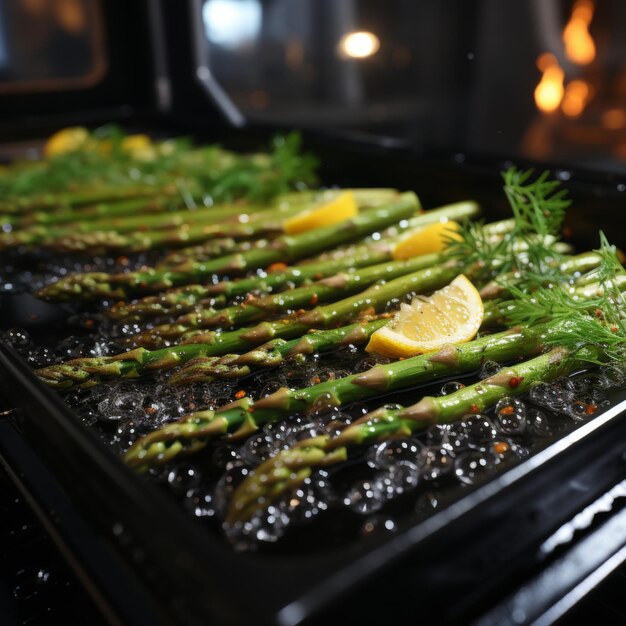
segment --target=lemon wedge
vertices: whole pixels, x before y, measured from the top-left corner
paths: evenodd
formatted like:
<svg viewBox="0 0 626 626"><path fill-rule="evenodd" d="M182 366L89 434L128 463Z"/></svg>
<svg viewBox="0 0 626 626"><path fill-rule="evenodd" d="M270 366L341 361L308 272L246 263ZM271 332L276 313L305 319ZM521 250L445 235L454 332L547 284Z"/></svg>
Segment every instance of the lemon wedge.
<svg viewBox="0 0 626 626"><path fill-rule="evenodd" d="M284 231L288 234L296 234L310 230L338 223L355 216L358 214L358 207L353 192L347 191L338 194L335 198L317 205L300 213L286 220L283 224Z"/></svg>
<svg viewBox="0 0 626 626"><path fill-rule="evenodd" d="M435 292L430 297L416 296L410 305L402 304L400 310L392 320L373 334L365 351L376 353L395 358L412 356L438 350L448 344L464 343L474 338L482 322L484 310L482 299L474 286L462 273L447 286Z"/></svg>
<svg viewBox="0 0 626 626"><path fill-rule="evenodd" d="M393 258L397 260L409 259L419 255L434 253L442 251L447 247L450 239L460 240L460 226L456 221L449 220L442 222L438 222L428 225L409 235L405 238L398 242L392 252Z"/></svg>
<svg viewBox="0 0 626 626"><path fill-rule="evenodd" d="M59 154L63 154L76 151L82 149L90 137L87 129L80 127L69 127L60 130L49 137L44 146L44 153L46 157L51 157Z"/></svg>

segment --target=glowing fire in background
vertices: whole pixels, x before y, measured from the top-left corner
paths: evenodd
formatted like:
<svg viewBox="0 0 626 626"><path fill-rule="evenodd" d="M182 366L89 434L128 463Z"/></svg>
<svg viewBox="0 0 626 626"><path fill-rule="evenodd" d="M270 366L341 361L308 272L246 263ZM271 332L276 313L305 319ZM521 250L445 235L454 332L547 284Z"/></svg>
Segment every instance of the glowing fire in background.
<svg viewBox="0 0 626 626"><path fill-rule="evenodd" d="M589 27L593 18L594 10L594 5L592 0L577 0L572 9L572 13L570 19L563 32L562 38L565 45L565 54L570 61L579 65L588 65L593 61L596 55L596 50L594 41L589 32Z"/></svg>
<svg viewBox="0 0 626 626"><path fill-rule="evenodd" d="M558 63L557 59L551 53L544 53L537 58L537 68L543 73L541 79L534 92L535 101L538 108L545 113L550 113L556 111L560 105L564 95L564 72Z"/></svg>
<svg viewBox="0 0 626 626"><path fill-rule="evenodd" d="M565 115L572 118L576 118L580 116L593 95L593 90L589 83L583 80L573 80L565 86L565 74L554 55L549 53L544 53L537 58L537 67L542 73L540 81L535 89L534 96L537 108L544 113L553 113L560 108ZM592 0L577 0L573 6L570 18L564 29L562 37L565 47L565 55L571 61L579 65L588 65L595 59L596 53L595 43L589 32L589 27L593 18L594 10L594 4Z"/></svg>
<svg viewBox="0 0 626 626"><path fill-rule="evenodd" d="M592 89L586 81L582 80L573 80L567 84L561 105L561 109L566 116L573 118L579 117L585 109L587 103L590 99L592 94Z"/></svg>

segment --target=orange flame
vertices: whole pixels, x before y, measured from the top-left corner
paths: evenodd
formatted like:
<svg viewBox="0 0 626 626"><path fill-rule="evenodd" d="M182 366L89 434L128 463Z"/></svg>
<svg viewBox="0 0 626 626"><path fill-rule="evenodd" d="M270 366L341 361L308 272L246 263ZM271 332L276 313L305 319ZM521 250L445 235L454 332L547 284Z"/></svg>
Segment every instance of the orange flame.
<svg viewBox="0 0 626 626"><path fill-rule="evenodd" d="M537 66L543 73L541 79L534 92L534 96L537 107L543 112L548 113L556 111L559 107L563 98L564 92L564 72L553 55L549 53L544 53L537 58Z"/></svg>
<svg viewBox="0 0 626 626"><path fill-rule="evenodd" d="M594 14L594 4L592 0L577 0L572 9L572 13L570 19L563 32L563 41L565 45L565 53L568 59L579 65L587 65L593 61L596 55L596 50L594 41L589 32L589 28Z"/></svg>
<svg viewBox="0 0 626 626"><path fill-rule="evenodd" d="M592 95L590 86L586 81L580 80L573 80L566 86L563 100L561 106L563 113L569 117L576 118L580 116L584 110L588 102Z"/></svg>

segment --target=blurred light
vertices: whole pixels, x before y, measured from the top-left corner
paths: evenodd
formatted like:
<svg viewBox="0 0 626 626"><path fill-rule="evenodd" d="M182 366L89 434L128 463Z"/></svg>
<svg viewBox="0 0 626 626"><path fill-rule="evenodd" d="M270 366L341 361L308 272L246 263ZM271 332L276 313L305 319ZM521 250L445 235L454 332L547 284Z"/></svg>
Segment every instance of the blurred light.
<svg viewBox="0 0 626 626"><path fill-rule="evenodd" d="M572 13L570 19L563 32L563 41L565 45L565 53L568 59L574 63L581 65L586 65L590 63L594 60L596 53L595 43L589 32L589 27L593 17L594 7L592 0L577 0L572 9Z"/></svg>
<svg viewBox="0 0 626 626"><path fill-rule="evenodd" d="M561 106L563 113L569 117L575 118L580 116L584 110L591 96L591 90L588 83L582 80L573 80L566 86L563 100Z"/></svg>
<svg viewBox="0 0 626 626"><path fill-rule="evenodd" d="M380 49L380 40L376 35L370 32L362 31L348 33L341 38L338 47L340 54L345 57L354 58L366 58L374 55Z"/></svg>
<svg viewBox="0 0 626 626"><path fill-rule="evenodd" d="M543 53L537 60L537 66L542 73L541 79L534 92L534 96L537 107L543 112L549 113L557 110L563 98L564 92L564 73L553 54L547 53Z"/></svg>
<svg viewBox="0 0 626 626"><path fill-rule="evenodd" d="M602 116L602 125L606 128L610 130L618 130L626 127L626 110L620 109L608 109Z"/></svg>
<svg viewBox="0 0 626 626"><path fill-rule="evenodd" d="M251 42L258 36L261 27L262 13L259 0L207 0L203 7L203 19L207 38L212 42L228 49L234 49Z"/></svg>

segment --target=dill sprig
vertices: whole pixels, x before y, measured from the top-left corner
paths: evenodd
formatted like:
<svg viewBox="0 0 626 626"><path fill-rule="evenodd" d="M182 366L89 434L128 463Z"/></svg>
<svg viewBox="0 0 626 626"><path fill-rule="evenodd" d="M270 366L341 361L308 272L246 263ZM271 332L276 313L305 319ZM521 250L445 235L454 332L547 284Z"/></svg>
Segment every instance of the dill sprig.
<svg viewBox="0 0 626 626"><path fill-rule="evenodd" d="M460 234L461 241L450 240L449 253L472 266L474 278L481 283L519 269L524 288L532 289L548 282L560 282L564 278L560 268L562 257L554 248L554 244L558 239L565 213L570 201L566 198L567 190L560 188L560 182L550 179L547 171L532 181L533 170L521 171L512 167L502 173L505 193L512 210L514 221L513 229L498 241L494 241L485 234L483 222L463 224Z"/></svg>
<svg viewBox="0 0 626 626"><path fill-rule="evenodd" d="M599 295L593 298L582 299L576 296L574 291L563 286L556 286L552 288L540 288L530 293L515 286L508 287L515 300L515 306L511 311L509 317L513 324L532 324L549 321L554 322L556 330L547 337L546 342L547 346L562 346L578 357L595 363L607 361L624 361L626 356L626 301L616 282L617 276L626 274L617 254L616 248L609 243L605 235L600 232L600 248L596 251L600 257L600 264L592 273L594 279L600 284Z"/></svg>

